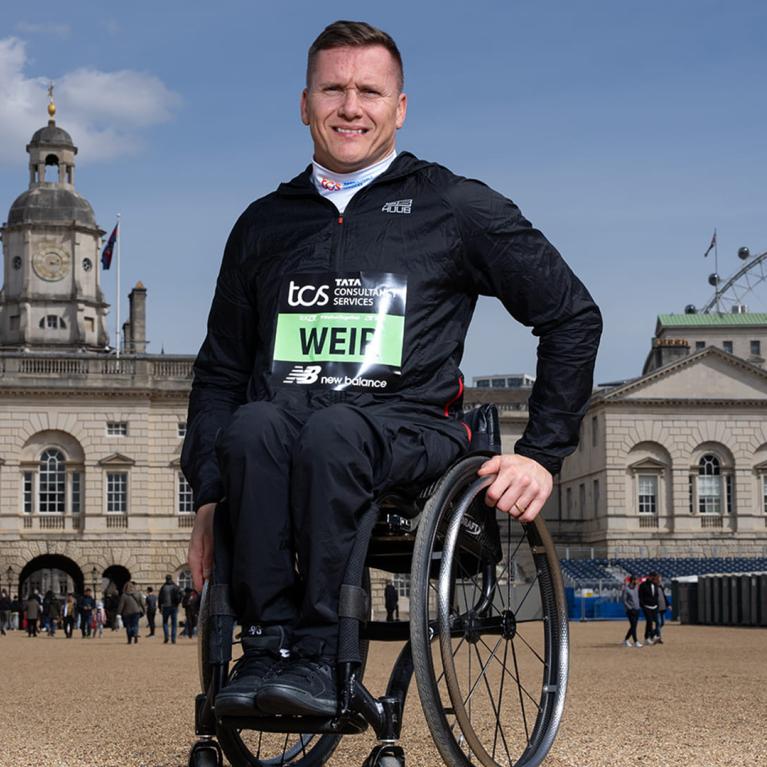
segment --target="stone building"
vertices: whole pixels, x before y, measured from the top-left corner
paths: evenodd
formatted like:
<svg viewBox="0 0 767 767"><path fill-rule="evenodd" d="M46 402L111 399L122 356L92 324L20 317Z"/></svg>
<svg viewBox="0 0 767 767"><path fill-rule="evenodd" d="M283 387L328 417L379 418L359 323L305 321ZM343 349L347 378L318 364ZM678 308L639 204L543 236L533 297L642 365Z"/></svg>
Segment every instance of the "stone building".
<svg viewBox="0 0 767 767"><path fill-rule="evenodd" d="M661 315L642 376L595 393L582 426L580 447L566 462L545 513L556 539L565 546L585 547L599 556L767 556L767 373L762 368L762 352L767 342L767 313L723 315Z"/></svg>
<svg viewBox="0 0 767 767"><path fill-rule="evenodd" d="M14 201L1 230L4 260L4 283L0 298L0 583L22 593L33 587L60 593L89 586L104 587L111 581L119 587L130 577L143 586L160 583L167 572L184 577L187 541L193 517L191 491L179 468L193 358L146 354L146 290L140 282L130 293L130 316L123 328L125 342L122 355L109 347L106 329L107 307L100 286L99 252L104 231L98 225L91 205L75 189L75 146L69 134L55 123L55 108L51 102L49 123L34 134L29 144L29 188Z"/></svg>

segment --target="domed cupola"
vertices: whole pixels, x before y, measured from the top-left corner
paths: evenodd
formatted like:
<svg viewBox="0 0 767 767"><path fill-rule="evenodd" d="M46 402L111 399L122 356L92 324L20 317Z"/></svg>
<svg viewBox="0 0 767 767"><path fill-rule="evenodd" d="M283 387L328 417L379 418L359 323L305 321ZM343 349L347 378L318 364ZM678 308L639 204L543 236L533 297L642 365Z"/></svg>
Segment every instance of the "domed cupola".
<svg viewBox="0 0 767 767"><path fill-rule="evenodd" d="M98 227L92 206L74 189L75 157L78 150L68 132L56 125L52 85L49 89L48 125L36 131L26 149L29 155L29 187L11 205L7 221L1 229L4 255L4 286L0 296L0 347L22 349L37 348L103 351L108 342L105 326L106 305L99 285L98 260L101 237L106 233Z"/></svg>

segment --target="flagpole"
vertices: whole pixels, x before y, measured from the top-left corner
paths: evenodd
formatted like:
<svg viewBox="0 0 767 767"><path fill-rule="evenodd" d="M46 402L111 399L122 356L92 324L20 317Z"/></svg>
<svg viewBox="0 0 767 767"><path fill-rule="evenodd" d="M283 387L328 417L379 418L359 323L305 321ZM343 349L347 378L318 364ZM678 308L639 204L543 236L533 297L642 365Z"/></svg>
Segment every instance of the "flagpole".
<svg viewBox="0 0 767 767"><path fill-rule="evenodd" d="M715 227L714 234L715 265L715 273L717 276L716 289L716 311L718 315L720 313L719 294L719 285L720 283L718 269L718 242L717 231ZM118 272L119 270L119 264L118 266Z"/></svg>
<svg viewBox="0 0 767 767"><path fill-rule="evenodd" d="M116 357L120 358L120 331L121 333L120 324L121 317L120 306L121 287L120 284L120 262L121 240L122 236L121 227L121 214L117 213L117 236L116 241L117 249L116 290L116 329L115 333L116 341Z"/></svg>

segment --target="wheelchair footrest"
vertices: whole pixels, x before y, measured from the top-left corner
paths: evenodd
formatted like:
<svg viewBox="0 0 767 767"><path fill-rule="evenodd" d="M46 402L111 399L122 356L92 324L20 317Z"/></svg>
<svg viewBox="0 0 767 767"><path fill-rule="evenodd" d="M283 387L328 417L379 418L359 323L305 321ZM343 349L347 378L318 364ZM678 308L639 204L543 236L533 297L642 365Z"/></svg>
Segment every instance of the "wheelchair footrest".
<svg viewBox="0 0 767 767"><path fill-rule="evenodd" d="M252 717L219 717L218 721L221 726L228 728L253 730L267 732L298 733L310 734L358 734L364 732L368 727L368 722L360 715L353 712L345 716L333 718L288 716Z"/></svg>

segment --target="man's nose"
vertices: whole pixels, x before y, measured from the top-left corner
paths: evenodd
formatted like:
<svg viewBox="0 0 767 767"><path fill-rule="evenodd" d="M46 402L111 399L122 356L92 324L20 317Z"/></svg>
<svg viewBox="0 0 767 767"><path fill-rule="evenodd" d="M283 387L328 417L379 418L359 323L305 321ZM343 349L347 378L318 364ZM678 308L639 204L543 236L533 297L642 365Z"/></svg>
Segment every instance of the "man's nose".
<svg viewBox="0 0 767 767"><path fill-rule="evenodd" d="M359 94L355 88L349 88L344 91L344 97L339 108L339 114L347 119L352 119L361 116L362 112L360 103Z"/></svg>

